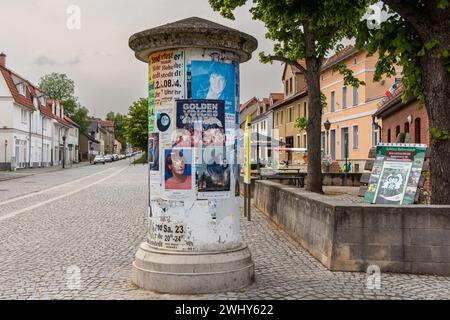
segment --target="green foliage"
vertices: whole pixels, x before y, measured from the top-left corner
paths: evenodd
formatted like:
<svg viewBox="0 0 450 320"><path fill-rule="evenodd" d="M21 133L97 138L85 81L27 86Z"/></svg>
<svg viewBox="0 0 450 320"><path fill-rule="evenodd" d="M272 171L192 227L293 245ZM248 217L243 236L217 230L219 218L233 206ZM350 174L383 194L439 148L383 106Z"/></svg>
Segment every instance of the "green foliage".
<svg viewBox="0 0 450 320"><path fill-rule="evenodd" d="M361 85L365 85L365 82L359 79L353 75L353 71L347 67L344 63L335 64L332 68L333 71L338 72L343 75L344 79L344 85L349 86L355 87L359 87Z"/></svg>
<svg viewBox="0 0 450 320"><path fill-rule="evenodd" d="M320 99L322 108L326 108L327 104L327 100L326 95L322 92L320 92Z"/></svg>
<svg viewBox="0 0 450 320"><path fill-rule="evenodd" d="M296 128L300 131L298 132L304 132L302 131L306 130L308 123L308 119L305 117L300 117L296 119L294 126Z"/></svg>
<svg viewBox="0 0 450 320"><path fill-rule="evenodd" d="M87 132L90 123L89 110L86 108L82 106L77 106L77 107L70 117L74 122L78 124L80 128L80 132L88 133Z"/></svg>
<svg viewBox="0 0 450 320"><path fill-rule="evenodd" d="M74 81L68 78L66 74L61 74L52 72L54 73L45 75L40 79L38 85L40 89L44 91L47 96L51 99L56 99L63 103L69 101L69 100L76 101L74 94L75 90L75 85Z"/></svg>
<svg viewBox="0 0 450 320"><path fill-rule="evenodd" d="M132 106L130 106L128 116L124 118L124 122L125 136L128 143L137 148L144 151L147 150L148 140L148 98L141 98L140 100L133 102Z"/></svg>
<svg viewBox="0 0 450 320"><path fill-rule="evenodd" d="M68 78L66 74L53 73L42 76L39 82L39 88L45 93L48 98L60 101L64 106L64 113L70 118L80 127L80 132L86 132L90 121L89 110L78 102L78 98L74 95L75 89L75 85L74 81Z"/></svg>
<svg viewBox="0 0 450 320"><path fill-rule="evenodd" d="M134 161L133 160L133 164L148 164L148 156L147 152L143 152L145 153L138 159Z"/></svg>
<svg viewBox="0 0 450 320"><path fill-rule="evenodd" d="M431 128L430 131L431 144L435 145L441 142L446 141L449 139L449 135L448 131L444 130L440 130L435 128Z"/></svg>
<svg viewBox="0 0 450 320"><path fill-rule="evenodd" d="M331 51L337 51L342 47L341 40L353 37L356 31L356 26L365 12L365 8L368 1L362 0L345 1L325 0L253 0L253 6L250 11L255 19L264 22L268 31L266 37L274 41L274 55L283 57L292 61L296 61L310 57L323 57ZM234 19L233 10L238 7L243 5L247 2L243 0L209 0L211 7L227 18ZM314 33L315 45L313 52L306 52L305 26ZM262 62L268 62L272 59L263 53L260 56Z"/></svg>
<svg viewBox="0 0 450 320"><path fill-rule="evenodd" d="M112 121L114 122L115 138L123 145L127 144L126 143L125 130L125 126L124 122L125 120L125 116L119 113L115 113L111 110L106 116L106 120Z"/></svg>
<svg viewBox="0 0 450 320"><path fill-rule="evenodd" d="M395 65L402 66L402 81L404 88L403 100L406 101L409 97L413 96L417 98L421 104L425 104L425 94L422 89L422 72L420 62L420 58L425 56L428 51L439 48L439 52L445 59L444 63L450 72L449 50L441 42L441 40L430 32L430 38L426 40L419 36L413 26L404 19L397 13L384 6L384 10L390 15L384 22L382 22L379 29L369 29L365 20L359 23L358 32L356 43L358 48L366 46L370 55L378 52L379 56L374 76L374 80L379 81L383 75L392 76L396 74ZM410 2L402 1L402 5L408 7L407 12L417 12L417 16L423 21L427 20L426 11L424 2L419 0L411 0ZM440 0L437 4L438 9L448 10L449 0ZM387 5L394 4L397 0L384 0ZM422 23L421 28L425 27L427 23ZM371 1L375 3L378 1Z"/></svg>

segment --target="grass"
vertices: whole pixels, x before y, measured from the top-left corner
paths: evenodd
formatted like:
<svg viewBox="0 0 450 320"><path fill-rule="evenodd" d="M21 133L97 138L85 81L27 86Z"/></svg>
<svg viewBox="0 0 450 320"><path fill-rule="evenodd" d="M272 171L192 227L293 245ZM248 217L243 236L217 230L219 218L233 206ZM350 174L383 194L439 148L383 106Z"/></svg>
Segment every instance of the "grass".
<svg viewBox="0 0 450 320"><path fill-rule="evenodd" d="M147 164L148 160L147 153L144 153L141 157L133 162L133 164Z"/></svg>

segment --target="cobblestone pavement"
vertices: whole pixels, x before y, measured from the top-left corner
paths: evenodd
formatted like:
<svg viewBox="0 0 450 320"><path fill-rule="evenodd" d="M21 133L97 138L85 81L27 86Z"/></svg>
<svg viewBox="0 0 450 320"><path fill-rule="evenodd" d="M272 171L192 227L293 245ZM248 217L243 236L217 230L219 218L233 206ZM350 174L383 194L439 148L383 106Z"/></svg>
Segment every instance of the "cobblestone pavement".
<svg viewBox="0 0 450 320"><path fill-rule="evenodd" d="M55 178L52 173L39 175L42 183L38 181L24 191L10 190L0 200L0 299L256 299L450 299L450 277L442 277L399 274L382 274L380 290L367 290L365 273L339 272L330 272L296 243L282 230L253 208L252 221L241 220L243 240L248 243L255 260L256 282L248 288L239 291L212 295L170 295L153 293L138 289L130 281L131 263L139 243L144 239L147 196L147 175L146 166L130 166L124 161L102 167L76 168L59 173L63 177ZM80 269L81 279L80 288L75 290L68 274L72 265ZM8 183L14 182L14 188L21 188L15 184L28 178L0 183L0 189L8 189ZM54 180L53 186L63 183L60 187L48 190L43 189L52 187L50 179ZM67 182L77 174L79 180L71 184ZM12 196L19 197L16 202L9 200Z"/></svg>

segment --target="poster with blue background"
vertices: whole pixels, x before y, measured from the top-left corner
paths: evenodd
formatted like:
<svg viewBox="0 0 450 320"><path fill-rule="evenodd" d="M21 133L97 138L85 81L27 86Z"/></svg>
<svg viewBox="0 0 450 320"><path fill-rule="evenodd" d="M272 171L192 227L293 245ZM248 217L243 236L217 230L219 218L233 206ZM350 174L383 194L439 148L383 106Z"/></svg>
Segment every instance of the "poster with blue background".
<svg viewBox="0 0 450 320"><path fill-rule="evenodd" d="M235 114L235 66L231 64L213 61L192 61L191 66L191 72L192 76L191 85L192 99L204 99L225 100L225 114Z"/></svg>

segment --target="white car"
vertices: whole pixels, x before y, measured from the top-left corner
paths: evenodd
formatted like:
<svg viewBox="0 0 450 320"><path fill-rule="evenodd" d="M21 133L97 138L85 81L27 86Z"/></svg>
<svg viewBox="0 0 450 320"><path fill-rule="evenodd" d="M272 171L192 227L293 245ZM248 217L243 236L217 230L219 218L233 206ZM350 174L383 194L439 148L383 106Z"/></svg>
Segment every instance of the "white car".
<svg viewBox="0 0 450 320"><path fill-rule="evenodd" d="M98 156L95 156L93 163L94 165L98 163L102 163L105 164L105 162L106 162L104 157L100 155L96 155Z"/></svg>

